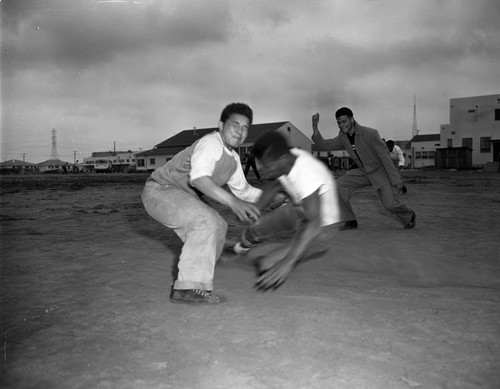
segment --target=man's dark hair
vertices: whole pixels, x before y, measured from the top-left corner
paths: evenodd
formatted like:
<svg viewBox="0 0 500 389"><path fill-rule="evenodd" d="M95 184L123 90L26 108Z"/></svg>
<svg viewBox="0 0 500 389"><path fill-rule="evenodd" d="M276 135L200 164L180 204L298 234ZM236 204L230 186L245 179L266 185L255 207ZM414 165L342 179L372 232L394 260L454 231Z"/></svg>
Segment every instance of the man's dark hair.
<svg viewBox="0 0 500 389"><path fill-rule="evenodd" d="M393 140L387 140L386 143L388 146L394 146L395 144Z"/></svg>
<svg viewBox="0 0 500 389"><path fill-rule="evenodd" d="M353 117L353 113L352 110L347 107L342 107L336 111L335 116L337 118L339 118L341 116L347 116L351 118Z"/></svg>
<svg viewBox="0 0 500 389"><path fill-rule="evenodd" d="M258 159L260 159L266 154L274 160L279 158L289 152L290 148L286 139L282 134L276 131L268 131L259 137L255 142L253 146L253 150L254 156Z"/></svg>
<svg viewBox="0 0 500 389"><path fill-rule="evenodd" d="M224 124L226 122L229 117L233 114L239 114L245 116L249 119L250 124L252 124L253 120L253 112L251 108L246 104L242 103L234 103L227 105L223 110L220 119Z"/></svg>

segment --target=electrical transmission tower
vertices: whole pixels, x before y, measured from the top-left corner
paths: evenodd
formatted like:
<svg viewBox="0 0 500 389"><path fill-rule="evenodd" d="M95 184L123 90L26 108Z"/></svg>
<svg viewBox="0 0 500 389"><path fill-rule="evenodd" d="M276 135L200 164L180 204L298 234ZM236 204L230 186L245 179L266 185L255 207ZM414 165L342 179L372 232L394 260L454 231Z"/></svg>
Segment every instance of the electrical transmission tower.
<svg viewBox="0 0 500 389"><path fill-rule="evenodd" d="M56 130L54 129L53 128L51 132L52 134L52 146L50 159L59 159L58 150L57 152L57 147Z"/></svg>
<svg viewBox="0 0 500 389"><path fill-rule="evenodd" d="M419 131L417 125L416 105L416 95L414 95L414 102L413 117L412 136L413 137L419 134Z"/></svg>

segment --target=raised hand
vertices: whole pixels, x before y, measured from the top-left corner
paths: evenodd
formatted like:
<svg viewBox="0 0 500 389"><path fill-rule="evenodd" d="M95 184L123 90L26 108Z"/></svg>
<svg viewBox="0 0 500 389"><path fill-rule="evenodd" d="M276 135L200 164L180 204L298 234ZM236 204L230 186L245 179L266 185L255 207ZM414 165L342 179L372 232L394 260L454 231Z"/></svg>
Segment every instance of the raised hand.
<svg viewBox="0 0 500 389"><path fill-rule="evenodd" d="M316 114L312 115L312 124L313 128L316 128L319 122L320 114L318 113L314 113Z"/></svg>

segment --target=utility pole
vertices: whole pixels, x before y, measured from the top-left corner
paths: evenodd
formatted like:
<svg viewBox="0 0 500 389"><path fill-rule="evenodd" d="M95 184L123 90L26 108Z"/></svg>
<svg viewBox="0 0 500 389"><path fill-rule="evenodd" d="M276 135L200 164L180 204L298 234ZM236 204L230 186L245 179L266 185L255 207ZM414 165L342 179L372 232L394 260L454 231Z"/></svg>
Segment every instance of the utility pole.
<svg viewBox="0 0 500 389"><path fill-rule="evenodd" d="M21 154L23 155L23 162L25 162L25 158L26 154L25 153Z"/></svg>
<svg viewBox="0 0 500 389"><path fill-rule="evenodd" d="M76 155L77 151L75 150L73 151L74 157L74 164L76 164Z"/></svg>

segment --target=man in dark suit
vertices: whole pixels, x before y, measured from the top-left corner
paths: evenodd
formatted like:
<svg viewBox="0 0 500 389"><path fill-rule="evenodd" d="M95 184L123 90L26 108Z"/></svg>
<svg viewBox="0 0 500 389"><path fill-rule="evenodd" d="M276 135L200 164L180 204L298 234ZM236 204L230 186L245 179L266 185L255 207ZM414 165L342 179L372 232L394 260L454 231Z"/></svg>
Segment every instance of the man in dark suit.
<svg viewBox="0 0 500 389"><path fill-rule="evenodd" d="M416 226L416 213L398 200L395 193L400 192L403 187L401 178L390 157L386 144L381 138L377 130L359 125L354 119L352 111L346 107L338 109L335 115L340 132L338 136L332 139L324 139L318 129L319 113L312 115L313 141L320 150L346 150L355 163L357 167L348 171L347 174L337 179L340 205L345 223L340 229L343 230L356 229L358 224L350 202L350 197L354 191L370 186L376 189L385 209L395 215L408 230Z"/></svg>

